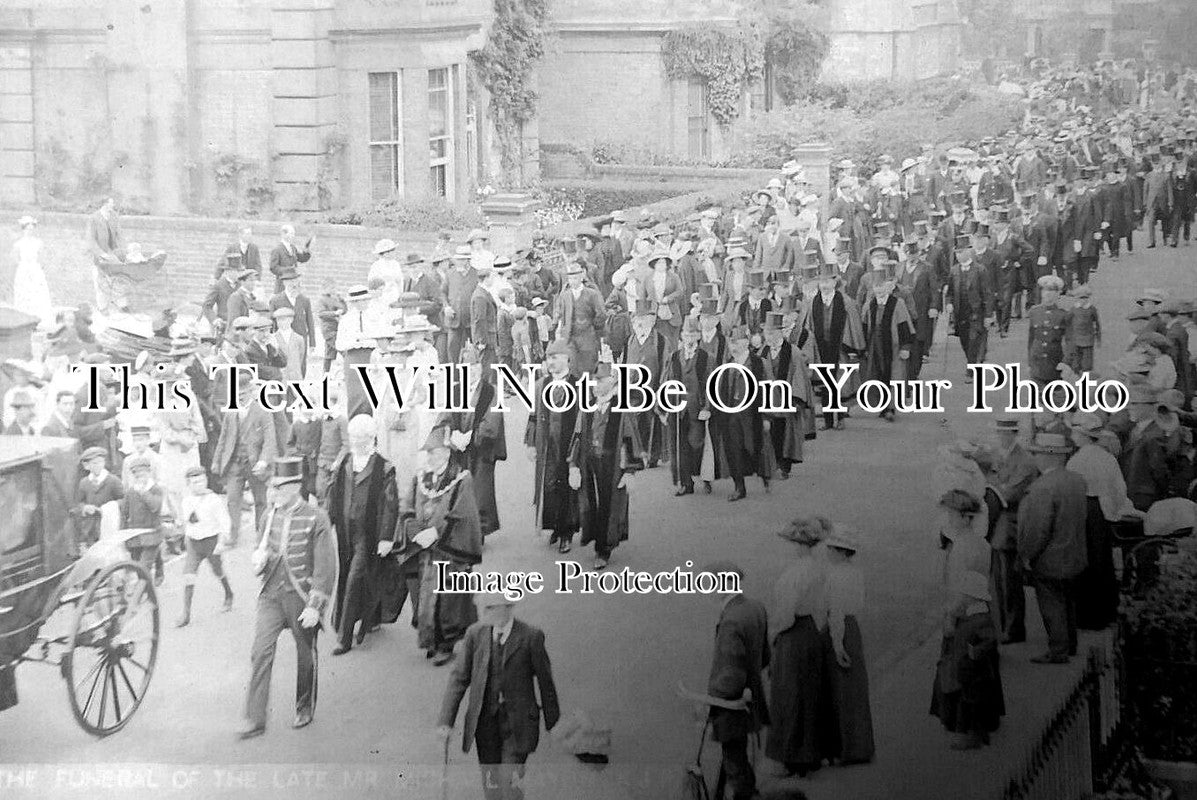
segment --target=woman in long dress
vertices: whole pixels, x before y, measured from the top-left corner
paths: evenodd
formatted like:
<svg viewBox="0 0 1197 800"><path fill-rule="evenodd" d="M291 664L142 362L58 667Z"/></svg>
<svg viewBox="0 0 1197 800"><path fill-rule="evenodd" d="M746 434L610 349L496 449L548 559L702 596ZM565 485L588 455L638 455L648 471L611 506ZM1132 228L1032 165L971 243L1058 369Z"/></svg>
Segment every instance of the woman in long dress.
<svg viewBox="0 0 1197 800"><path fill-rule="evenodd" d="M864 607L864 581L862 572L853 560L858 548L855 535L837 524L826 543L828 563L826 583L828 614L828 627L825 639L825 656L830 698L835 720L828 754L844 765L867 763L873 759L875 750L867 671L858 617Z"/></svg>
<svg viewBox="0 0 1197 800"><path fill-rule="evenodd" d="M40 255L42 248L42 240L36 236L37 221L31 215L20 218L21 234L14 243L12 255L16 265L13 290L14 306L20 310L34 315L41 319L43 327L51 327L56 322L48 284L44 271L40 264Z"/></svg>
<svg viewBox="0 0 1197 800"><path fill-rule="evenodd" d="M988 573L989 551L984 535L981 500L962 490L954 489L945 493L940 501L941 518L939 536L945 555L943 577L946 595L941 653L934 677L930 713L940 719L946 730L959 736L952 749L975 749L989 743L989 735L998 728L1005 709L1000 675L997 630L991 610Z"/></svg>
<svg viewBox="0 0 1197 800"><path fill-rule="evenodd" d="M821 517L794 520L780 535L795 545L795 560L776 581L769 620L772 655L770 670L770 715L773 721L766 745L766 757L783 764L789 773L802 776L819 768L826 754L829 735L823 636L820 631L825 627L827 615L825 592L826 563L815 549L831 532L831 522Z"/></svg>

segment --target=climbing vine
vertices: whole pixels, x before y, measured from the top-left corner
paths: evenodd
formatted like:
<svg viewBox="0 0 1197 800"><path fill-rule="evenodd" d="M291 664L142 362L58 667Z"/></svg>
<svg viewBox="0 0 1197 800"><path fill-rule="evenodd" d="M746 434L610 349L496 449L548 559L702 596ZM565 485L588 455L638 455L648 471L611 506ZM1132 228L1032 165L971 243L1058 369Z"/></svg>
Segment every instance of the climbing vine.
<svg viewBox="0 0 1197 800"><path fill-rule="evenodd" d="M484 48L470 53L470 60L478 80L490 97L488 111L494 127L504 181L510 185L520 185L523 158L522 135L524 125L536 116L538 95L533 87L535 67L545 54L550 13L548 0L493 0L494 17Z"/></svg>
<svg viewBox="0 0 1197 800"><path fill-rule="evenodd" d="M763 77L766 63L772 69L775 88L783 103L792 104L818 76L823 62L830 50L830 41L826 33L825 9L818 0L745 0L735 27L686 26L667 33L663 43L663 55L667 74L674 79L701 78L707 82L710 111L720 125L729 125L739 115L746 92Z"/></svg>
<svg viewBox="0 0 1197 800"><path fill-rule="evenodd" d="M669 32L664 38L662 49L667 74L674 79L701 78L707 82L709 110L720 125L727 126L739 115L746 90L763 76L765 60L764 41L758 26L742 24L733 30L696 25L683 27Z"/></svg>

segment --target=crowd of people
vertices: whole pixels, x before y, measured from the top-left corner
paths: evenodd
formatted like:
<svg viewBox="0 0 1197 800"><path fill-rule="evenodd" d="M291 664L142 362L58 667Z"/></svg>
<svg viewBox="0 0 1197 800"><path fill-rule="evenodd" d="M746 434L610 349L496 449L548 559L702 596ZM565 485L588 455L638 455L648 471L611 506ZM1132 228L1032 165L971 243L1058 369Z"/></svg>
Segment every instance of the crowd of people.
<svg viewBox="0 0 1197 800"><path fill-rule="evenodd" d="M747 498L747 477L759 477L765 493L816 454L815 437L842 435L848 415L823 411L829 397L810 380L809 364L860 365L845 395L863 380L917 379L944 319L968 363L985 362L990 332L1009 337L1026 319L1026 373L1039 384L1094 371L1103 331L1091 289L1145 228L1147 247L1187 245L1197 200L1197 120L1183 88L1133 93L1123 71L1105 66L1087 72L1047 70L1025 82L1029 112L1020 127L976 142L926 144L918 158L881 157L875 169L839 161L829 186L814 185L798 162L788 162L766 186L725 207L707 201L681 220L617 211L572 236L497 255L483 229L399 259L394 240L378 241L363 283L341 292L321 275L319 253L285 224L264 269L251 229L243 229L219 257L207 296L138 322L107 273L129 256L111 201L88 224L97 277L97 309L54 310L41 286L36 219L24 217L16 253L22 276L16 304L40 319L48 342L37 360L7 362L15 385L4 395L4 434L78 439L83 467L73 508L82 547L114 529L161 529L186 562L179 627L190 625L198 568L206 560L230 609L236 597L220 560L241 542L247 499L253 507L252 564L262 577L243 737L263 734L274 641L290 629L300 650L296 727L311 723L316 694L316 630L328 606L341 656L408 608L419 646L436 666L458 659L441 723L449 728L471 680L498 681L492 650L527 640L532 657L513 662L521 687L538 681L549 728L558 714L542 633L517 621L493 597L483 603L486 639L471 599L435 593L436 566L467 573L482 561L485 539L502 530L494 479L510 444L489 366L543 364L524 438L534 484L535 526L560 553L593 545L594 569L603 570L629 535L628 492L638 474L667 463L678 498L728 480L732 502ZM1194 300L1146 288L1126 315L1135 337L1103 373L1128 383L1131 405L1117 414L1052 414L996 421L994 443L960 442L944 449L939 531L945 555L945 635L931 709L967 748L983 746L1003 715L999 645L1025 640L1024 585L1033 585L1050 640L1041 663L1065 663L1077 650L1076 629L1110 625L1117 610L1111 527L1171 499L1194 499L1195 312ZM710 685L713 732L724 748L724 774L737 799L753 796L747 737L768 723L767 756L801 775L828 763L869 762L874 748L859 614L864 582L853 561L859 537L843 526L811 516L782 531L797 553L776 584L772 607L732 597L723 609ZM389 393L370 399L354 368L393 368L400 377L448 361L471 364L470 413L435 413L419 384L401 407ZM69 363L112 363L115 340L144 344L130 364L144 394L163 382L187 378L199 402L180 411L121 409L121 374L104 371L98 411L86 408L88 387ZM790 385L795 406L782 413L715 409L706 393L707 375L729 361ZM332 411L269 411L255 399L256 383L209 373L213 365L255 365L259 380L332 377ZM685 386L684 411L615 412L613 366L643 363L653 384L672 378ZM522 764L537 737L492 724L504 701L488 691L470 696L480 758ZM539 398L549 381L593 376L593 408L555 410ZM729 375L718 390L732 407L749 388ZM897 403L880 414L895 422Z"/></svg>

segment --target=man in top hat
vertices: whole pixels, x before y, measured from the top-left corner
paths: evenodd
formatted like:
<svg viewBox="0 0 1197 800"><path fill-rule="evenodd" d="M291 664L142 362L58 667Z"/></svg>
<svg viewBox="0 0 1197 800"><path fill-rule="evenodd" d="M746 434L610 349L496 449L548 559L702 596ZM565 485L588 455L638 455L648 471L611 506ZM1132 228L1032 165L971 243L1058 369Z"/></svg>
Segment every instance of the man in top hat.
<svg viewBox="0 0 1197 800"><path fill-rule="evenodd" d="M34 396L30 390L23 387L12 394L9 404L13 412L13 421L5 427L3 433L7 436L32 436L39 435L34 423L36 412L36 406ZM73 393L67 392L73 403L74 397Z"/></svg>
<svg viewBox="0 0 1197 800"><path fill-rule="evenodd" d="M576 374L593 371L597 365L600 342L606 319L606 313L604 301L595 288L584 285L585 269L583 265L575 261L566 267L566 285L558 295L554 304L553 315L556 325L556 337L569 345L573 369Z"/></svg>
<svg viewBox="0 0 1197 800"><path fill-rule="evenodd" d="M469 694L463 727L462 748L465 753L475 744L481 769L485 800L522 800L526 759L538 746L542 714L546 730L552 731L561 715L543 631L514 618L512 603L501 594L480 594L475 598L480 619L466 631L460 658L449 680L440 712L438 734L447 745L462 700Z"/></svg>
<svg viewBox="0 0 1197 800"><path fill-rule="evenodd" d="M376 425L370 416L362 414L351 417L348 427L348 450L333 467L327 505L330 520L335 529L340 572L334 604L333 624L338 633L338 644L332 654L340 655L352 649L355 625L361 622L355 640L360 644L371 625L371 614L377 601L378 557L388 555L395 542L397 513L397 488L394 467L376 449Z"/></svg>
<svg viewBox="0 0 1197 800"><path fill-rule="evenodd" d="M612 291L611 275L624 263L624 251L621 242L614 233L615 221L613 216L607 216L594 221L594 226L601 238L593 252L593 256L596 268L596 287L604 298Z"/></svg>
<svg viewBox="0 0 1197 800"><path fill-rule="evenodd" d="M952 319L954 323L954 334L959 338L967 363L983 363L986 357L988 336L987 325L994 312L993 303L993 292L986 273L974 263L971 248L965 247L956 251L957 265L952 269L949 287L949 297L952 307Z"/></svg>
<svg viewBox="0 0 1197 800"><path fill-rule="evenodd" d="M1075 278L1081 284L1088 283L1090 273L1097 269L1103 237L1110 224L1103 194L1095 190L1097 171L1096 167L1083 167L1081 180L1077 182L1074 200L1077 212L1072 232L1075 257ZM1064 274L1066 290L1071 287L1073 277L1071 271Z"/></svg>
<svg viewBox="0 0 1197 800"><path fill-rule="evenodd" d="M1017 417L997 418L992 425L996 438L996 447L976 459L986 472L987 486L986 500L991 504L989 540L992 551L990 573L993 586L997 626L1003 643L1025 642L1025 606L1024 583L1017 548L1017 524L1019 507L1029 487L1040 474L1035 461L1019 442L1019 425Z"/></svg>
<svg viewBox="0 0 1197 800"><path fill-rule="evenodd" d="M660 333L657 326L658 318L651 302L643 298L638 298L631 317L631 334L626 345L625 363L643 365L649 372L648 386L656 390L660 385L674 347L666 337ZM655 467L660 459L664 444L663 426L655 411L651 409L631 415L641 439L649 453L649 467Z"/></svg>
<svg viewBox="0 0 1197 800"><path fill-rule="evenodd" d="M279 444L273 416L258 401L255 395L255 381L241 379L237 399L238 409L227 408L223 411L221 429L212 457L213 472L220 477L226 496L231 527L229 535L230 547L236 546L239 536L244 492L248 483L254 502L255 525L260 525L266 510L266 491L270 468L279 451Z"/></svg>
<svg viewBox="0 0 1197 800"><path fill-rule="evenodd" d="M785 381L790 387L795 410L765 415L770 424L769 444L772 448L780 480L788 479L793 464L803 462L803 444L807 436L815 436L813 409L815 401L808 361L804 353L786 338L785 323L786 313L782 311L770 311L766 318L763 334L763 343L759 353L767 379Z"/></svg>
<svg viewBox="0 0 1197 800"><path fill-rule="evenodd" d="M763 448L770 424L761 414L757 403L749 402L743 410L735 413L715 409L713 416L721 438L730 474L734 483L734 490L728 502L735 502L746 498L745 476L760 474L765 492L769 491L771 472L771 459L766 458ZM750 334L746 328L736 326L729 335L730 360L751 371L757 382L764 379L764 365L759 356L752 354L750 346ZM725 407L734 408L740 406L751 386L737 371L729 370L724 373L714 390Z"/></svg>
<svg viewBox="0 0 1197 800"><path fill-rule="evenodd" d="M1133 250L1133 228L1138 226L1135 222L1135 210L1138 204L1133 191L1124 174L1120 176L1118 162L1110 161L1104 167L1104 182L1098 190L1110 224L1103 238L1103 243L1108 249L1112 260L1118 260L1121 240L1126 238L1128 243L1128 252Z"/></svg>
<svg viewBox="0 0 1197 800"><path fill-rule="evenodd" d="M251 557L251 565L262 581L256 612L254 637L251 649L251 674L246 696L244 724L238 732L239 739L253 738L266 733L270 680L279 635L289 628L295 641L297 670L295 728L305 727L312 722L317 697L317 634L336 579L336 554L332 531L325 512L301 497L302 465L300 458L280 458L274 464L272 506L259 525L260 540Z"/></svg>
<svg viewBox="0 0 1197 800"><path fill-rule="evenodd" d="M1157 163L1153 169L1146 174L1143 180L1143 206L1148 232L1148 248L1154 248L1156 244L1156 224L1162 225L1164 243L1170 243L1173 233L1171 226L1173 210L1176 201L1174 196L1175 184L1171 174L1171 164L1163 165Z"/></svg>
<svg viewBox="0 0 1197 800"><path fill-rule="evenodd" d="M625 484L627 476L643 469L648 455L638 430L636 413L613 411L612 406L617 385L609 363L601 362L598 367L593 388L593 409L579 412L569 456L569 479L571 488L578 492L583 546L593 543L595 555L594 566L596 570L606 568L614 547L628 538L628 496ZM643 415L655 418L650 410Z"/></svg>
<svg viewBox="0 0 1197 800"><path fill-rule="evenodd" d="M228 307L229 299L239 290L243 268L240 254L232 253L225 253L219 275L212 285L201 306L203 316L211 322L217 319L228 321L232 319L228 313Z"/></svg>
<svg viewBox="0 0 1197 800"><path fill-rule="evenodd" d="M239 228L237 240L229 244L216 269L214 277L219 278L227 262L227 255L232 254L238 255L244 268L251 269L260 274L262 266L259 248L252 240L253 234L252 229L248 226Z"/></svg>
<svg viewBox="0 0 1197 800"><path fill-rule="evenodd" d="M851 260L851 241L846 237L838 237L835 249L835 261L834 265L837 278L838 286L847 296L855 298L858 294L861 280L864 274L864 268ZM814 264L816 276L823 268L823 264ZM807 264L804 268L804 278L806 268L813 265Z"/></svg>
<svg viewBox="0 0 1197 800"><path fill-rule="evenodd" d="M1022 270L1023 264L1034 257L1034 252L1030 244L1011 229L1009 208L999 207L992 211L991 244L997 266L997 282L994 288L997 293L997 317L1000 335L1007 336L1016 298L1020 299L1017 306L1021 314Z"/></svg>
<svg viewBox="0 0 1197 800"><path fill-rule="evenodd" d="M839 367L846 362L856 361L866 347L858 307L838 286L838 271L831 265L826 265L818 280L818 292L805 300L805 308L802 314L804 325L796 343L801 350L810 342L812 363L834 364L838 374ZM823 412L823 430L843 428L843 422L838 413ZM847 380L844 391L844 400L853 397L859 384L859 370ZM829 400L821 381L817 390L824 405Z"/></svg>
<svg viewBox="0 0 1197 800"><path fill-rule="evenodd" d="M1042 302L1030 310L1029 316L1030 326L1028 336L1028 364L1029 377L1042 385L1059 378L1058 367L1064 359L1064 340L1068 322L1068 313L1057 304L1064 283L1059 277L1048 275L1039 280L1039 289Z"/></svg>
<svg viewBox="0 0 1197 800"><path fill-rule="evenodd" d="M1041 474L1031 485L1019 506L1017 530L1017 553L1033 585L1048 638L1048 652L1031 660L1036 663L1056 664L1067 663L1077 650L1075 581L1087 564L1085 529L1087 509L1085 478L1066 469L1065 464L1073 450L1065 434L1039 433L1029 448Z"/></svg>
<svg viewBox="0 0 1197 800"><path fill-rule="evenodd" d="M292 269L283 271L279 277L284 289L270 298L269 306L271 313L287 306L293 311L292 330L305 341L305 349L300 370L301 374L306 374L307 349L315 347L316 341L316 327L310 299L300 291L300 280L298 272Z"/></svg>
<svg viewBox="0 0 1197 800"><path fill-rule="evenodd" d="M866 380L877 380L888 384L891 380L906 381L906 366L910 359L914 332L907 305L894 291L894 281L887 275L873 287L873 296L866 302L862 315L862 320L865 339L865 356L863 369ZM893 421L895 412L892 406L880 412L882 418Z"/></svg>
<svg viewBox="0 0 1197 800"><path fill-rule="evenodd" d="M558 544L559 552L570 552L572 536L579 527L575 491L568 483L568 457L578 414L578 403L564 405L563 410L554 410L544 402L546 390L555 396L559 409L564 404L565 390L559 385L549 389L551 382L575 384L577 378L570 370L570 348L562 339L556 339L546 348L545 373L538 378L533 399L534 403L526 428L525 439L529 460L535 464L533 504L536 508L536 529L551 531L549 544Z"/></svg>
<svg viewBox="0 0 1197 800"><path fill-rule="evenodd" d="M934 337L935 323L942 305L942 291L933 272L926 262L917 241L904 243L905 261L901 263L900 274L897 279L897 288L903 294L910 315L914 335L910 345L910 356L907 362L907 380L917 380L925 357L930 350Z"/></svg>
<svg viewBox="0 0 1197 800"><path fill-rule="evenodd" d="M677 488L675 495L680 496L694 494L694 477L700 474L704 448L709 438L706 432L711 415L706 388L707 378L715 365L714 357L698 345L702 334L701 317L687 316L682 326L679 349L670 356L663 378L681 382L685 392L685 405L680 412L669 413L666 418L665 443L668 449L673 483ZM708 481L705 489L711 489Z"/></svg>
<svg viewBox="0 0 1197 800"><path fill-rule="evenodd" d="M280 228L280 236L279 241L272 251L269 258L269 270L276 278L275 292L283 291L281 276L286 271L297 271L299 264L307 264L311 257L310 247L315 237L309 237L302 248L295 244L295 227L289 223L284 223Z"/></svg>

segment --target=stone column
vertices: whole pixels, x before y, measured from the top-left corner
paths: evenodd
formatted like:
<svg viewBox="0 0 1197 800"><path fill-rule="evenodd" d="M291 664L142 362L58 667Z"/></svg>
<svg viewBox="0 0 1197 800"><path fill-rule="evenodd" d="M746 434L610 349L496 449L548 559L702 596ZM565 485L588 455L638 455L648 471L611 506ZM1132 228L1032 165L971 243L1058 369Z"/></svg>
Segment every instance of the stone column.
<svg viewBox="0 0 1197 800"><path fill-rule="evenodd" d="M831 190L831 158L832 148L830 144L821 142L800 145L795 149L793 155L795 160L803 167L808 180L820 200L820 219L825 221Z"/></svg>
<svg viewBox="0 0 1197 800"><path fill-rule="evenodd" d="M35 174L35 150L33 112L32 32L21 31L7 36L0 45L0 185L4 186L5 199L19 205L33 205L36 201Z"/></svg>
<svg viewBox="0 0 1197 800"><path fill-rule="evenodd" d="M481 210L487 218L492 249L496 255L512 255L516 249L531 245L532 234L536 228L535 211L540 202L525 194L495 194L482 203Z"/></svg>
<svg viewBox="0 0 1197 800"><path fill-rule="evenodd" d="M339 188L336 184L336 170L325 176L324 186L317 185L325 162L328 138L335 126L336 77L333 46L327 34L335 16L332 0L273 0L271 15L272 119L272 148L278 155L273 171L276 204L280 210L316 211L321 209L321 203L334 204Z"/></svg>

